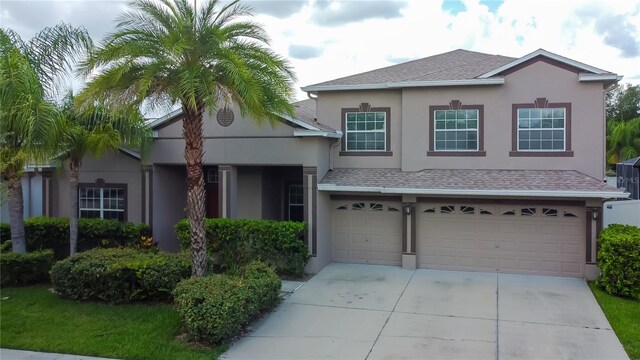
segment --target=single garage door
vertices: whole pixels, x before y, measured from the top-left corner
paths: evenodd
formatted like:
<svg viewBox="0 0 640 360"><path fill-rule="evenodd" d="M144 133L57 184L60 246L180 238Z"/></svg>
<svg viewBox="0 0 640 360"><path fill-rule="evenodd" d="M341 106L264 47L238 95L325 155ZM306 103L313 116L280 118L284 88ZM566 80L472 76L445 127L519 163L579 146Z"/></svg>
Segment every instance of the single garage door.
<svg viewBox="0 0 640 360"><path fill-rule="evenodd" d="M584 275L585 251L585 209L580 207L545 205L464 204L466 203L425 203L418 206L417 250L419 268L429 268L535 274L580 277Z"/></svg>
<svg viewBox="0 0 640 360"><path fill-rule="evenodd" d="M332 203L333 229L333 260L339 262L347 262L392 265L400 265L402 250L402 223L401 202L369 201L333 201Z"/></svg>

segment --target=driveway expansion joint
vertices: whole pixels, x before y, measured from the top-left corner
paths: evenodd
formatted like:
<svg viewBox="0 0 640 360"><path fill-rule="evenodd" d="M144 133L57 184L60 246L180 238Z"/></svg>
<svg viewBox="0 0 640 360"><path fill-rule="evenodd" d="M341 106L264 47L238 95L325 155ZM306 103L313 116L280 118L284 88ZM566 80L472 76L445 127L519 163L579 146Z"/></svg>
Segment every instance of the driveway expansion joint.
<svg viewBox="0 0 640 360"><path fill-rule="evenodd" d="M502 319L498 321L504 322L529 324L536 325L542 325L562 327L572 328L589 329L594 330L613 331L612 328L592 326L579 325L561 324L557 323L541 322L530 321L516 320Z"/></svg>
<svg viewBox="0 0 640 360"><path fill-rule="evenodd" d="M412 280L416 272L415 269L406 283L392 310L391 311L388 315L386 319L377 336L365 358L365 360L367 360L371 354L372 351L378 341L388 322L391 316L395 311L398 304Z"/></svg>
<svg viewBox="0 0 640 360"><path fill-rule="evenodd" d="M311 306L317 307L332 308L344 309L348 310L352 310L371 311L389 313L389 314L394 311L392 310L386 310L374 309L366 308L354 307L350 307L334 305L315 304L305 303L293 302L285 301L285 303L290 304L296 305Z"/></svg>

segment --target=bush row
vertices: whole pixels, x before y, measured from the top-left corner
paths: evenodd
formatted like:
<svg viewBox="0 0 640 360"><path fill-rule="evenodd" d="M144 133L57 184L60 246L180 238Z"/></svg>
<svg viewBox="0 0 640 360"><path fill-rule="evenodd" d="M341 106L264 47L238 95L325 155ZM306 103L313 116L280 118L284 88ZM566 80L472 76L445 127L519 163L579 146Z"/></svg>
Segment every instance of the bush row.
<svg viewBox="0 0 640 360"><path fill-rule="evenodd" d="M120 303L147 300L157 300L162 301L169 300L176 285L183 279L191 276L191 266L189 254L184 253L176 254L154 251L142 251L130 248L119 248L115 249L96 249L87 251L55 263L51 270L51 281L54 289L61 297L76 300L99 300L115 303Z"/></svg>
<svg viewBox="0 0 640 360"><path fill-rule="evenodd" d="M207 250L210 256L218 252L220 256L220 265L225 270L234 270L255 260L261 260L273 267L279 273L299 276L304 273L304 268L309 259L308 249L303 240L303 236L305 227L304 223L287 221L255 220L225 219L206 219L205 223ZM189 248L190 242L189 224L187 220L182 220L175 227L176 234L181 243L183 249Z"/></svg>
<svg viewBox="0 0 640 360"><path fill-rule="evenodd" d="M147 224L134 224L130 222L120 222L112 220L80 218L78 222L78 252L100 247L138 246L142 236L151 236L151 230ZM69 255L69 218L43 217L32 217L25 220L25 235L27 243L27 252L49 249L53 250L55 259L63 259ZM10 239L10 228L8 224L2 224L0 231L0 237L2 242Z"/></svg>
<svg viewBox="0 0 640 360"><path fill-rule="evenodd" d="M265 262L252 262L243 269L240 276L218 275L188 279L181 282L176 288L174 292L176 307L190 339L215 344L230 340L262 312L275 307L279 301L279 296L281 281L272 269Z"/></svg>
<svg viewBox="0 0 640 360"><path fill-rule="evenodd" d="M640 299L640 227L616 224L612 224L601 232L599 238L598 264L602 273L597 283L610 294L638 299Z"/></svg>
<svg viewBox="0 0 640 360"><path fill-rule="evenodd" d="M53 260L53 251L49 250L33 252L23 254L19 254L10 252L4 252L0 253L0 287L11 286L22 286L49 281L49 272L52 266Z"/></svg>

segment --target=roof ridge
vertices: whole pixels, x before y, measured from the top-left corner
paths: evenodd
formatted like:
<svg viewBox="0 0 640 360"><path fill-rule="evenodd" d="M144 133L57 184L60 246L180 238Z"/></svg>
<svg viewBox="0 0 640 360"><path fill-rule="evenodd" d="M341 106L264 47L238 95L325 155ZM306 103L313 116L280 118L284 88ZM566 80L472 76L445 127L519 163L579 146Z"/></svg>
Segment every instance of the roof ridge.
<svg viewBox="0 0 640 360"><path fill-rule="evenodd" d="M435 74L439 73L466 65L477 63L492 57L499 56L501 55L494 55L477 52L469 51L463 49L459 49L459 50L476 53L484 56L481 58L465 61L459 64L453 65L446 67L441 68L437 70L429 71L423 73L415 74L414 75L401 80L402 81L406 81L413 78L418 78L426 75Z"/></svg>

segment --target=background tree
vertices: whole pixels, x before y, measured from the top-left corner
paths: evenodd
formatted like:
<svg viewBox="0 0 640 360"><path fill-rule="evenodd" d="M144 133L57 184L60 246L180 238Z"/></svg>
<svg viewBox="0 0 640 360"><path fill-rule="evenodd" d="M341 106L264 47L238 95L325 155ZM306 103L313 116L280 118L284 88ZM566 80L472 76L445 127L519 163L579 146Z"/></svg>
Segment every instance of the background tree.
<svg viewBox="0 0 640 360"><path fill-rule="evenodd" d="M608 91L606 101L606 107L607 121L626 121L640 117L640 85L621 84Z"/></svg>
<svg viewBox="0 0 640 360"><path fill-rule="evenodd" d="M91 41L85 29L77 29L65 24L61 24L54 27L44 29L26 43L16 33L9 29L0 29L0 168L3 179L9 189L9 202L12 248L14 252L22 253L26 251L23 217L23 200L21 179L24 168L28 161L47 161L49 156L53 154L55 142L54 136L60 130L56 108L52 103L62 75L70 69L75 58L91 46Z"/></svg>
<svg viewBox="0 0 640 360"><path fill-rule="evenodd" d="M607 136L606 134L607 146L606 160L609 168L613 168L617 162L640 156L640 85L623 84L625 85L618 85L607 92L606 104L607 124Z"/></svg>
<svg viewBox="0 0 640 360"><path fill-rule="evenodd" d="M92 104L82 107L77 106L71 91L65 97L59 109L63 119L63 132L61 138L57 160L68 163L69 172L70 202L70 235L70 255L74 255L77 250L78 229L77 222L79 212L78 205L78 186L81 168L81 162L85 155L89 154L95 157L100 157L109 152L116 151L123 146L141 151L144 155L151 140L151 131L137 108L114 111L110 111L106 106Z"/></svg>
<svg viewBox="0 0 640 360"><path fill-rule="evenodd" d="M114 33L108 37L83 65L85 75L98 72L81 95L89 99L97 98L108 103L122 104L126 103L141 104L144 100L151 106L180 104L183 112L183 136L185 140L185 156L187 175L187 209L190 229L194 276L202 276L206 269L205 233L204 229L205 207L205 186L203 174L203 112L212 112L231 103L237 104L242 113L258 121L275 121L281 113L293 114L291 108L293 73L287 61L268 48L268 37L260 25L245 19L251 10L235 1L222 3L216 0L200 1L197 10L191 0L142 0L128 3L132 10L122 15Z"/></svg>
<svg viewBox="0 0 640 360"><path fill-rule="evenodd" d="M612 121L607 124L607 161L609 165L615 166L618 162L633 158L640 156L640 117L626 121L620 121L618 122Z"/></svg>

